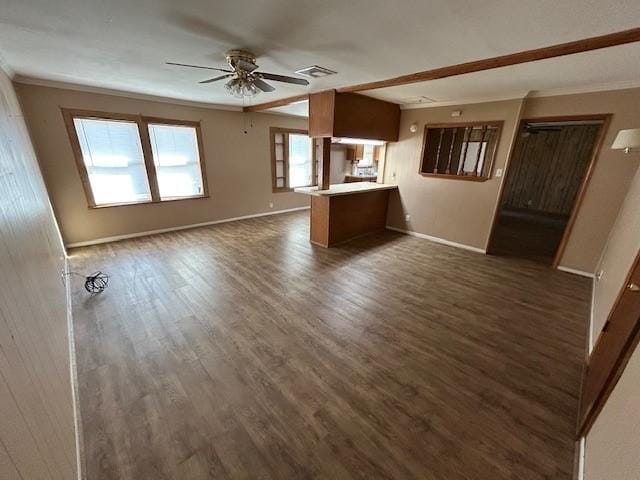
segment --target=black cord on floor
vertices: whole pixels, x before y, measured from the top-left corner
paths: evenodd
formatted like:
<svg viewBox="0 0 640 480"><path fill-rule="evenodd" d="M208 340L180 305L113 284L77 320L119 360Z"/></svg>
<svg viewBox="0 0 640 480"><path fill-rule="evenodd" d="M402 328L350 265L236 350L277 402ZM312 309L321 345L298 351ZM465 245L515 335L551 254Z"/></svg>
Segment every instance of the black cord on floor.
<svg viewBox="0 0 640 480"><path fill-rule="evenodd" d="M85 290L90 293L94 294L103 292L108 285L109 279L108 275L100 271L98 271L86 276L76 272L71 271L66 274L69 275L75 275L81 277L85 279L84 286Z"/></svg>

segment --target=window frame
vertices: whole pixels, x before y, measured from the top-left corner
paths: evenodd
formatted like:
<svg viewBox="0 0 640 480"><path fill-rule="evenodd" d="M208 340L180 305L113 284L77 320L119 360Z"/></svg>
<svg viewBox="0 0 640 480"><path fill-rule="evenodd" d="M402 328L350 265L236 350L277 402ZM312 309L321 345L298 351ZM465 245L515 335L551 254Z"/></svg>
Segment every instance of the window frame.
<svg viewBox="0 0 640 480"><path fill-rule="evenodd" d="M494 164L501 138L504 121L499 120L497 121L480 121L452 123L426 124L423 131L422 144L418 172L421 176L426 177L479 182L485 182L492 178ZM463 135L466 133L465 130L470 127L482 127L486 129L492 127L496 129L495 142L495 146L491 152L489 152L490 156L485 155L484 162L488 166L486 175L462 175L447 173L441 173L427 172L423 171L426 160L425 155L427 151L428 130L447 129L463 129Z"/></svg>
<svg viewBox="0 0 640 480"><path fill-rule="evenodd" d="M308 135L308 131L303 129L297 129L277 127L270 127L269 131L270 137L270 151L272 178L272 193L281 193L295 191L290 187L289 164L289 134L295 134ZM283 171L284 175L285 184L282 188L277 186L277 179L282 177L277 177L276 158L276 146L275 137L277 133L283 133L284 145L283 149L284 159ZM310 138L311 154L311 166L312 178L310 186L317 185L317 158L314 138Z"/></svg>
<svg viewBox="0 0 640 480"><path fill-rule="evenodd" d="M61 108L64 121L71 145L75 161L89 208L95 209L146 204L161 203L206 198L210 197L206 171L206 165L200 121L178 120L152 116L144 116L140 114L125 114L88 110ZM103 204L96 204L74 122L75 118L101 120L122 121L136 124L142 149L147 179L151 196L151 200ZM151 124L174 126L185 126L194 128L196 132L197 143L202 184L202 194L184 197L176 197L161 199L159 189L148 127Z"/></svg>

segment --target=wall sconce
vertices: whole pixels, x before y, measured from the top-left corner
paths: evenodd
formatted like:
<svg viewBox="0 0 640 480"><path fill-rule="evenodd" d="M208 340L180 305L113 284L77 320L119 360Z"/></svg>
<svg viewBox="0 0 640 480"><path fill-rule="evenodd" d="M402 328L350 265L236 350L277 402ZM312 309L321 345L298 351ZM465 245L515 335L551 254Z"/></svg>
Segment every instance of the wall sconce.
<svg viewBox="0 0 640 480"><path fill-rule="evenodd" d="M611 147L613 149L623 149L626 154L630 153L632 149L640 147L640 128L633 129L628 129L620 130L617 135Z"/></svg>

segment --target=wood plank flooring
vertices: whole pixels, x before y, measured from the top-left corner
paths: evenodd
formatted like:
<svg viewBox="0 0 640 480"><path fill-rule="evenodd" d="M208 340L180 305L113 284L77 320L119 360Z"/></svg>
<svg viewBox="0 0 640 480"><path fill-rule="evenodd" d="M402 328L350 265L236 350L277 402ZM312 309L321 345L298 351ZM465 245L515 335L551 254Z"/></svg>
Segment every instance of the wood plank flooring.
<svg viewBox="0 0 640 480"><path fill-rule="evenodd" d="M571 479L574 456L573 436L585 340L590 281L524 260L484 256L388 231L363 238L330 250L309 245L308 212L302 212L237 222L75 250L70 258L75 271L103 270L111 275L110 287L100 296L89 297L79 282L73 286L81 419L83 428L87 479L423 479L430 480Z"/></svg>
<svg viewBox="0 0 640 480"><path fill-rule="evenodd" d="M551 265L561 242L569 218L551 214L508 211L503 209L496 224L490 251L495 255L523 258L546 264Z"/></svg>

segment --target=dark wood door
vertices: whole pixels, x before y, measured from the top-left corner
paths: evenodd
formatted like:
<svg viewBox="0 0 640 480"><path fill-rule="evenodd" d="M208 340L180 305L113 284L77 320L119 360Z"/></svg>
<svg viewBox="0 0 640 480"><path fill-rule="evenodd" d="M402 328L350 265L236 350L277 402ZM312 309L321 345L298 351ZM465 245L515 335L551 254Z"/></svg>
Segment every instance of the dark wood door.
<svg viewBox="0 0 640 480"><path fill-rule="evenodd" d="M579 434L583 435L587 433L621 375L640 337L640 257L637 256L633 266L621 291L609 317L599 337L588 362L586 373L583 383L579 424Z"/></svg>

